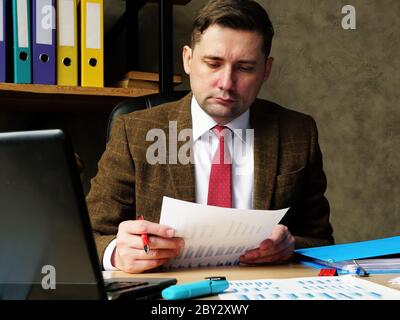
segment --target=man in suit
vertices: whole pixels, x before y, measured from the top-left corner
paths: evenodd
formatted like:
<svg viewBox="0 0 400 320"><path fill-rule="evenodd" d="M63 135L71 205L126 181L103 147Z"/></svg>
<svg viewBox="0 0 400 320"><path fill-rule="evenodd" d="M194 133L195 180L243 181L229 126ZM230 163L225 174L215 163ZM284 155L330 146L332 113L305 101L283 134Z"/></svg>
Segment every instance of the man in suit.
<svg viewBox="0 0 400 320"><path fill-rule="evenodd" d="M285 263L291 258L295 248L333 244L332 230L329 220L329 204L324 196L326 182L315 122L311 117L256 98L262 85L270 75L273 59L269 56L273 34L273 27L265 10L253 0L213 0L201 9L193 24L191 45L183 48L184 71L189 75L192 92L181 100L150 109L121 116L115 122L107 148L100 161L97 175L92 181L92 186L87 201L99 253L106 270L119 269L134 274L155 268L178 256L184 245L184 239L174 237L174 229L158 224L163 196L210 205L252 209L272 209L291 208L269 237L260 243L259 247L239 257L242 264ZM179 134L191 128L191 140L178 141L177 152L189 142L191 161L172 163L168 161L149 161L149 152L154 142L148 139L148 133L157 128L165 133L166 141L175 138L169 134L172 124ZM150 253L144 253L140 233L150 234ZM236 132L251 129L255 140L249 142ZM233 145L248 148L240 161ZM216 154L224 160L227 155L231 163L214 164ZM226 144L224 138L232 139L231 148ZM144 220L135 220L135 215L144 215Z"/></svg>

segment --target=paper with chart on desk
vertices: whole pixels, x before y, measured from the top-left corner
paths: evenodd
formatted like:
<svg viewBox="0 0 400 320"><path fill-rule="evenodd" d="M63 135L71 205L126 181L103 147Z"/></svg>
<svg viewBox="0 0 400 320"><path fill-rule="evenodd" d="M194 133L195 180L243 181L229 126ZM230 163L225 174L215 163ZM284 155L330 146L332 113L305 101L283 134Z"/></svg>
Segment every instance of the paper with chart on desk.
<svg viewBox="0 0 400 320"><path fill-rule="evenodd" d="M225 208L210 206L164 197L161 211L160 224L167 225L176 230L175 236L184 238L185 246L180 255L166 264L163 268L186 268L220 266L229 266L239 264L239 256L250 249L258 247L261 241L267 238L286 213L289 208L278 210L253 210Z"/></svg>
<svg viewBox="0 0 400 320"><path fill-rule="evenodd" d="M331 277L309 277L285 279L273 279L241 280L229 281L229 288L219 295L220 300L400 300L400 291L376 283L348 275L343 276Z"/></svg>

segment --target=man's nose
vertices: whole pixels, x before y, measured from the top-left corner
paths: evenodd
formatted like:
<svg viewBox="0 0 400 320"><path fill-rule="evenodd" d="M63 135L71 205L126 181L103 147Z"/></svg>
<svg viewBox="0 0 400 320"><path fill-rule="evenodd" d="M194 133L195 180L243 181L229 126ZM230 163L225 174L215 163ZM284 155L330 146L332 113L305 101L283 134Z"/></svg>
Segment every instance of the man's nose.
<svg viewBox="0 0 400 320"><path fill-rule="evenodd" d="M235 82L233 73L232 68L224 68L221 72L219 78L219 89L224 90L224 91L231 90L233 87Z"/></svg>

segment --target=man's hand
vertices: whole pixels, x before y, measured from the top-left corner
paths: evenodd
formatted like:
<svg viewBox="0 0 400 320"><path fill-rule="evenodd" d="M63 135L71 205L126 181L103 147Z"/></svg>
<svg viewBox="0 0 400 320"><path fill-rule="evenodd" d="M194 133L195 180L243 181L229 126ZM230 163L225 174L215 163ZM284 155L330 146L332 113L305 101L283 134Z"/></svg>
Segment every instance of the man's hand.
<svg viewBox="0 0 400 320"><path fill-rule="evenodd" d="M294 250L295 244L295 238L291 234L286 226L282 225L277 225L273 230L271 236L265 240L261 242L259 248L247 251L245 254L240 257L240 262L246 264L279 264L287 262L292 256Z"/></svg>
<svg viewBox="0 0 400 320"><path fill-rule="evenodd" d="M184 246L184 239L174 237L174 230L167 226L158 224L143 220L135 220L133 221L124 221L119 226L116 241L116 246L111 261L114 266L123 271L130 273L140 273L157 267L166 263L169 259L177 257ZM147 233L149 238L149 244L150 250L148 254L144 252L141 236L142 233Z"/></svg>

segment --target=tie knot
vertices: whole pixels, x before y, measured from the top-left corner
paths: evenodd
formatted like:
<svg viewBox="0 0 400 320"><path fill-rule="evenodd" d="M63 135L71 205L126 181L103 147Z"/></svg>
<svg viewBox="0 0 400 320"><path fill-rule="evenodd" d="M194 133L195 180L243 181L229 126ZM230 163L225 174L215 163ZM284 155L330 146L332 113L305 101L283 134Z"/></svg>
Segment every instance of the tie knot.
<svg viewBox="0 0 400 320"><path fill-rule="evenodd" d="M230 129L226 126L225 126L218 125L214 126L212 130L214 131L218 138L223 137L228 133L230 134Z"/></svg>

